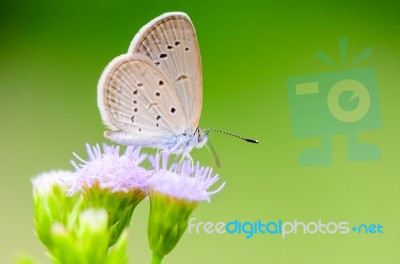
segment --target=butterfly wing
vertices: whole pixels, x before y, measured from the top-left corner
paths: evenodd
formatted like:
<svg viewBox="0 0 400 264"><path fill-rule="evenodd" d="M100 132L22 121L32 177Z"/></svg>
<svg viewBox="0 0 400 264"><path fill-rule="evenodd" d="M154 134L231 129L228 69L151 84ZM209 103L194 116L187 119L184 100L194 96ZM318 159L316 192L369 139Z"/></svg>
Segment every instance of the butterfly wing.
<svg viewBox="0 0 400 264"><path fill-rule="evenodd" d="M147 59L148 58L126 54L115 58L105 69L100 79L98 86L98 104L103 121L112 131L106 131L106 137L118 143L130 145L169 148L174 136L185 131L185 125L182 121L185 117L184 112L174 90L173 86L168 78Z"/></svg>
<svg viewBox="0 0 400 264"><path fill-rule="evenodd" d="M156 18L143 27L134 38L131 43L128 54L144 56L148 58L152 64L163 72L170 81L175 91L184 113L185 124L187 132L194 132L198 127L202 105L202 85L201 62L199 47L194 27L190 19L186 14L177 12L167 13Z"/></svg>

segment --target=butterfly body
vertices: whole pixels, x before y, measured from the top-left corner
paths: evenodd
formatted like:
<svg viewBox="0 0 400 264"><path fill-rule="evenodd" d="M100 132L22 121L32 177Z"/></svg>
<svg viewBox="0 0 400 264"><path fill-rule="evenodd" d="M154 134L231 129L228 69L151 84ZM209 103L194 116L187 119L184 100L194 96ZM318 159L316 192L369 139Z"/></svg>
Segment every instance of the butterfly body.
<svg viewBox="0 0 400 264"><path fill-rule="evenodd" d="M131 145L147 147L161 148L167 151L175 153L185 153L189 152L194 148L199 148L205 145L208 139L207 135L203 133L199 128L193 133L187 133L166 135L161 138L157 137L153 138L149 138L141 140L131 134L121 131L105 131L105 137L117 143L125 145Z"/></svg>
<svg viewBox="0 0 400 264"><path fill-rule="evenodd" d="M202 147L207 141L207 133L198 128L202 105L202 81L200 53L196 35L192 22L186 14L179 12L174 12L162 15L154 19L142 28L132 41L127 53L117 57L111 61L102 74L98 86L98 104L103 121L111 130L105 132L105 136L112 141L126 145L153 147L176 153L189 153L194 147Z"/></svg>

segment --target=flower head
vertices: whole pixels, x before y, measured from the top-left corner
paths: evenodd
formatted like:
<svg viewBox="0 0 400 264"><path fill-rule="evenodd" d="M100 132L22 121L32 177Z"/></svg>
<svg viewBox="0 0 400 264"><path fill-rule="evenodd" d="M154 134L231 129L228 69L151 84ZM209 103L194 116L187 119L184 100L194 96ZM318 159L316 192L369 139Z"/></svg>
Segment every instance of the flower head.
<svg viewBox="0 0 400 264"><path fill-rule="evenodd" d="M211 168L202 166L197 162L194 167L191 160L186 160L180 163L173 163L168 169L168 160L169 154L165 153L161 154L158 153L155 157L151 155L150 159L155 171L149 182L150 211L148 229L148 233L149 245L153 252L153 260L159 262L176 246L187 227L189 217L200 201L206 200L209 201L211 195L218 192L224 187L225 183L221 184L215 191L207 191L214 183L218 181L218 175L213 175Z"/></svg>
<svg viewBox="0 0 400 264"><path fill-rule="evenodd" d="M127 147L125 154L119 155L119 146L109 146L104 143L102 152L99 145L92 147L86 144L87 152L89 157L87 162L74 153L76 158L82 162L82 164L72 163L76 170L71 180L71 187L68 194L73 194L78 191L82 191L84 200L84 204L86 208L102 208L106 210L108 214L108 223L110 231L109 246L114 245L122 233L129 225L132 214L136 206L147 194L147 182L152 173L138 165L147 157L140 154L140 148Z"/></svg>
<svg viewBox="0 0 400 264"><path fill-rule="evenodd" d="M185 160L179 164L177 163L173 163L168 170L168 165L169 153L158 154L155 156L151 156L149 159L153 166L155 171L153 175L148 182L149 188L153 191L159 192L172 197L189 201L197 202L205 200L210 201L210 196L220 191L224 187L225 182L220 185L215 191L208 191L209 188L219 180L218 174L213 175L213 170L209 167L200 166L198 161L194 167L190 160Z"/></svg>
<svg viewBox="0 0 400 264"><path fill-rule="evenodd" d="M86 161L74 153L75 157L83 163L79 164L72 160L71 163L77 169L71 182L71 188L68 194L72 194L79 190L85 189L98 186L101 189L106 189L115 192L127 192L133 189L139 189L142 191L146 192L148 178L151 176L151 172L139 167L139 165L146 157L146 155L140 154L140 148L135 148L128 146L124 154L120 155L119 152L119 146L109 146L105 144L103 146L103 152L98 144L92 147L87 143L86 148L89 159Z"/></svg>

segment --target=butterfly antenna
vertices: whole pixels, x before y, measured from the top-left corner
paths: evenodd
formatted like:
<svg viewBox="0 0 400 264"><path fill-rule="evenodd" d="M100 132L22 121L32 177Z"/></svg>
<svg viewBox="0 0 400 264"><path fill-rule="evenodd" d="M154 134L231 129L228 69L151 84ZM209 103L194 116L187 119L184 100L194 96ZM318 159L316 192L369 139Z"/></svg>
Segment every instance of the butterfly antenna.
<svg viewBox="0 0 400 264"><path fill-rule="evenodd" d="M234 134L221 130L217 129L209 128L204 130L206 131L207 135L209 131L213 131L218 132L231 136L238 138L247 142L258 144L259 142L258 140L254 139L247 138Z"/></svg>
<svg viewBox="0 0 400 264"><path fill-rule="evenodd" d="M213 146L210 141L207 141L206 145L205 145L207 149L213 157L216 164L219 169L221 166L221 162Z"/></svg>

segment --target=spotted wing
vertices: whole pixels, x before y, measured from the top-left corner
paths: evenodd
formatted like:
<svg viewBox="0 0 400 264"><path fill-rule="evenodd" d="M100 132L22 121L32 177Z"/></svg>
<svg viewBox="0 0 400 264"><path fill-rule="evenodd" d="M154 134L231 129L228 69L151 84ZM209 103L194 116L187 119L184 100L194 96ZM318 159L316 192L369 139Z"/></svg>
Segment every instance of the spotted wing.
<svg viewBox="0 0 400 264"><path fill-rule="evenodd" d="M173 135L184 133L185 129L184 116L183 110L172 85L167 77L146 58L142 57L134 56L128 54L115 58L107 67L103 73L98 86L98 104L103 122L114 131L106 132L106 136L117 143L141 146L162 147L166 145Z"/></svg>
<svg viewBox="0 0 400 264"><path fill-rule="evenodd" d="M147 57L153 65L162 71L170 81L184 112L184 116L186 124L187 132L194 132L198 125L201 113L202 103L202 84L201 61L197 38L194 27L190 19L186 14L177 12L167 13L156 18L142 28L132 41L128 53Z"/></svg>

